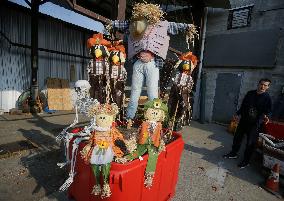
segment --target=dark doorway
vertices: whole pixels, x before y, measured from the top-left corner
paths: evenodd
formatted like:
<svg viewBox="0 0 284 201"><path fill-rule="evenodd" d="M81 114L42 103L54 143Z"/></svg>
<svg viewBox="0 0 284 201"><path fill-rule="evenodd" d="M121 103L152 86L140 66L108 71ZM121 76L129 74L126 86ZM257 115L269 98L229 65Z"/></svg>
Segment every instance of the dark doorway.
<svg viewBox="0 0 284 201"><path fill-rule="evenodd" d="M225 123L229 123L232 117L235 113L237 109L238 103L239 94L240 90L242 75L237 73L219 73L216 81L215 98L214 97L213 115L212 120L215 122Z"/></svg>

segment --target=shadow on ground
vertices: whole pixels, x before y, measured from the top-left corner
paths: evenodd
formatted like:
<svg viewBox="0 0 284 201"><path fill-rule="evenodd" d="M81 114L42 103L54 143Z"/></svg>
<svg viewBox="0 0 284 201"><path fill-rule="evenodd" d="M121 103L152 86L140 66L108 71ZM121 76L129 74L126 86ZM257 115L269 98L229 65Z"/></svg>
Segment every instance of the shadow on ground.
<svg viewBox="0 0 284 201"><path fill-rule="evenodd" d="M36 185L31 193L37 198L36 194L44 190L46 196L43 200L50 197L60 201L66 201L65 193L59 193L58 190L68 176L68 172L65 168L61 168L57 166L58 162L65 162L64 150L63 145L58 144L55 140L55 136L56 136L67 126L72 123L73 119L70 122L70 118L66 120L66 116L58 114L59 115L47 116L43 117L38 115L33 115L33 117L26 120L29 124L33 125L33 129L17 129L27 139L34 144L38 145L38 149L25 156L20 159L23 166L27 168L29 173L29 176L35 179ZM62 116L62 121L58 121L58 124L50 122L46 119L50 117L60 119ZM78 125L84 124L86 122L82 122ZM71 114L72 118L75 116ZM63 123L67 122L64 126Z"/></svg>

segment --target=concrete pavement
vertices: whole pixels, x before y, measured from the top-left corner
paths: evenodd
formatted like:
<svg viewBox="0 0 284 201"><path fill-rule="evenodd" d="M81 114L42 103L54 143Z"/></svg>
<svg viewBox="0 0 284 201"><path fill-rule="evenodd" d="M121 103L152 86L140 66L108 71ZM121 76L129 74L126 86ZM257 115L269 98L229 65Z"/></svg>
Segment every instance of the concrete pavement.
<svg viewBox="0 0 284 201"><path fill-rule="evenodd" d="M232 139L232 135L228 134L225 127L214 124L201 124L193 121L191 127L185 127L182 132L185 145L180 164L178 183L176 189L176 194L172 201L196 201L219 200L272 201L280 200L259 187L259 183L265 181L261 173L261 159L256 155L251 166L245 169L240 170L237 166L240 159L234 160L223 160L222 155L230 150ZM72 122L74 117L74 113L62 112L58 112L54 114L45 114L36 116L28 115L4 115L0 116L0 144L9 143L15 141L28 139L39 146L38 149L20 152L20 153L10 157L0 159L0 200L7 201L33 200L50 201L68 201L63 193L58 193L57 190L67 176L66 171L56 166L56 163L63 159L62 152L59 147L54 138L64 127ZM89 120L80 118L82 124Z"/></svg>

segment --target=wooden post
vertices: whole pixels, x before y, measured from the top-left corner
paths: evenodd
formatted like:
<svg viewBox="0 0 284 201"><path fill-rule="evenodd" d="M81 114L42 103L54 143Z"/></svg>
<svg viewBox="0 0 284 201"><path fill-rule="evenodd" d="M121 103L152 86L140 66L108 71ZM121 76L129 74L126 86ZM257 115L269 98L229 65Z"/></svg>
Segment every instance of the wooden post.
<svg viewBox="0 0 284 201"><path fill-rule="evenodd" d="M118 3L118 12L117 19L120 20L125 20L126 5L126 0L119 0Z"/></svg>
<svg viewBox="0 0 284 201"><path fill-rule="evenodd" d="M38 22L39 4L40 6L39 0L31 0L31 84L30 89L31 95L30 108L32 113L37 113L36 101L38 96L38 74L37 76L38 68Z"/></svg>

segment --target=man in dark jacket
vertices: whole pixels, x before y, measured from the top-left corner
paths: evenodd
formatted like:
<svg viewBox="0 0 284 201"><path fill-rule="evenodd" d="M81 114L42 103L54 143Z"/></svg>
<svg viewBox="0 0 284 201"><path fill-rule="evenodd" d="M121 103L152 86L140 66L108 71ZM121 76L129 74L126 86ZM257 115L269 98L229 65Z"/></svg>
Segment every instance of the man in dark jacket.
<svg viewBox="0 0 284 201"><path fill-rule="evenodd" d="M232 148L231 152L223 156L225 158L235 159L239 156L237 154L241 146L242 140L245 133L247 137L246 149L245 147L244 157L242 161L237 167L244 168L249 165L249 162L253 152L256 143L258 138L258 135L261 129L263 124L267 124L269 120L269 116L271 115L272 106L272 102L270 97L268 93L266 92L270 85L271 81L265 78L259 81L258 85L257 90L248 91L244 98L240 108L237 112L235 118L239 118L241 116L236 132L234 136Z"/></svg>

